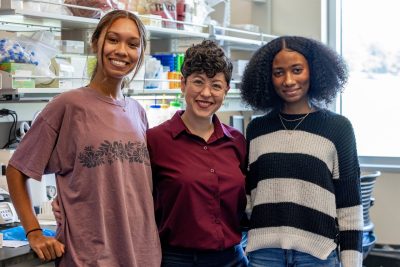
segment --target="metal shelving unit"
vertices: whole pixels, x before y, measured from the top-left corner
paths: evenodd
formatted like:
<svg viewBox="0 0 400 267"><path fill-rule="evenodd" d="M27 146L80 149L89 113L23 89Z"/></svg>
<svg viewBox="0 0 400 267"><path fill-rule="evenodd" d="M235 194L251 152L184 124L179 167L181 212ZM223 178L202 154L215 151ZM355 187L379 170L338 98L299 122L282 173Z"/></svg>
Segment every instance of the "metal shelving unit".
<svg viewBox="0 0 400 267"><path fill-rule="evenodd" d="M93 29L98 24L98 19L87 18L55 13L14 8L12 0L0 0L0 30L15 31L31 31L46 30L56 32ZM220 27L209 25L199 25L187 24L191 26L196 26L199 31L192 31L160 27L148 25L146 27L148 31L150 40L164 39L175 40L188 38L201 39L213 39L217 41L226 48L237 50L254 51L261 46L276 36L224 27ZM18 97L13 97L10 99L29 98L37 96L39 98L48 97L69 90L69 88L5 88L0 84L0 95L18 95ZM181 91L175 89L165 90L136 90L131 90L132 96L153 97L156 95L175 95ZM231 89L228 95L228 99L239 99L239 90ZM141 16L148 21L155 18L151 17ZM49 3L44 1L34 0L30 2L45 3ZM184 22L178 21L165 20L171 22L185 24ZM229 0L226 6L229 7ZM58 4L64 6L64 4Z"/></svg>

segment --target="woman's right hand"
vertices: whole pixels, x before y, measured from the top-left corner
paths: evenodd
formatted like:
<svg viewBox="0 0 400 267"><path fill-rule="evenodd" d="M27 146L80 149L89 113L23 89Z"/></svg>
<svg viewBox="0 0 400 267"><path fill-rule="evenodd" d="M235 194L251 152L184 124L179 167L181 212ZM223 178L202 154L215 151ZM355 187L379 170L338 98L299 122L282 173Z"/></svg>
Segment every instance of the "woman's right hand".
<svg viewBox="0 0 400 267"><path fill-rule="evenodd" d="M65 245L60 242L54 238L44 236L42 232L40 231L34 231L36 232L31 232L28 236L28 240L31 247L42 261L47 261L54 260L58 257L60 257L64 254L65 250Z"/></svg>
<svg viewBox="0 0 400 267"><path fill-rule="evenodd" d="M53 213L54 215L58 226L62 225L61 224L62 219L60 205L59 207L58 197L54 198L54 199L51 204Z"/></svg>

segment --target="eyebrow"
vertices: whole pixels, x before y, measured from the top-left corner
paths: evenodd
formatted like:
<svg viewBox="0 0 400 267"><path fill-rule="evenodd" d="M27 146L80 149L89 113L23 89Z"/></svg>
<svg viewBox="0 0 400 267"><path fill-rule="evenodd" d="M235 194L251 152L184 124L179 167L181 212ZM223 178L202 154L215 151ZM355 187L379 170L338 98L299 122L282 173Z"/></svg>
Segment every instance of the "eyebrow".
<svg viewBox="0 0 400 267"><path fill-rule="evenodd" d="M120 34L117 32L112 31L108 31L106 34L106 36L109 34L114 34L119 36ZM128 39L140 40L140 37L133 36Z"/></svg>
<svg viewBox="0 0 400 267"><path fill-rule="evenodd" d="M289 66L290 67L302 67L305 65L301 63L296 63ZM272 67L272 69L281 69L285 67L280 66L276 66L278 67Z"/></svg>

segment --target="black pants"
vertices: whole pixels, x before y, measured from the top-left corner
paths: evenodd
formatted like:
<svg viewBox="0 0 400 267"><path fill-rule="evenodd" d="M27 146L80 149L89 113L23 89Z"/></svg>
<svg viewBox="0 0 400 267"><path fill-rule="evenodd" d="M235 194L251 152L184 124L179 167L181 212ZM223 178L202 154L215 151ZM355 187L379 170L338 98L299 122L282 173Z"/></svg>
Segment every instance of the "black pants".
<svg viewBox="0 0 400 267"><path fill-rule="evenodd" d="M237 246L220 251L201 251L197 250L183 249L172 247L163 247L162 252L162 262L161 267L229 267L247 267L248 263L247 257L244 254L243 248L239 244Z"/></svg>

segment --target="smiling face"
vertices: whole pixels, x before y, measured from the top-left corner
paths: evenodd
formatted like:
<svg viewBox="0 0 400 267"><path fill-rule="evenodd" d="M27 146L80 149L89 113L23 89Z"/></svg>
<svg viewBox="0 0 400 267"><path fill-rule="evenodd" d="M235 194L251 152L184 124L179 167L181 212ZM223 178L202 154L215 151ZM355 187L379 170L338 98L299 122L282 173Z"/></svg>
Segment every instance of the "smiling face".
<svg viewBox="0 0 400 267"><path fill-rule="evenodd" d="M203 73L193 73L186 78L182 78L181 89L185 96L186 106L185 116L189 116L193 119L206 119L211 120L213 116L221 106L229 88L223 73L217 73L213 78L209 78Z"/></svg>
<svg viewBox="0 0 400 267"><path fill-rule="evenodd" d="M308 92L310 85L310 73L308 63L305 57L300 53L290 50L284 49L277 53L272 64L272 81L276 92L282 99L284 103L284 110L290 107L295 107L300 112L305 109L309 110L308 97Z"/></svg>
<svg viewBox="0 0 400 267"><path fill-rule="evenodd" d="M95 74L99 80L113 80L120 81L135 68L141 53L140 48L141 44L139 31L135 22L128 18L119 18L112 23L108 29L103 30L100 35L100 37L97 41L93 43L93 49L97 54L98 62L96 74Z"/></svg>

